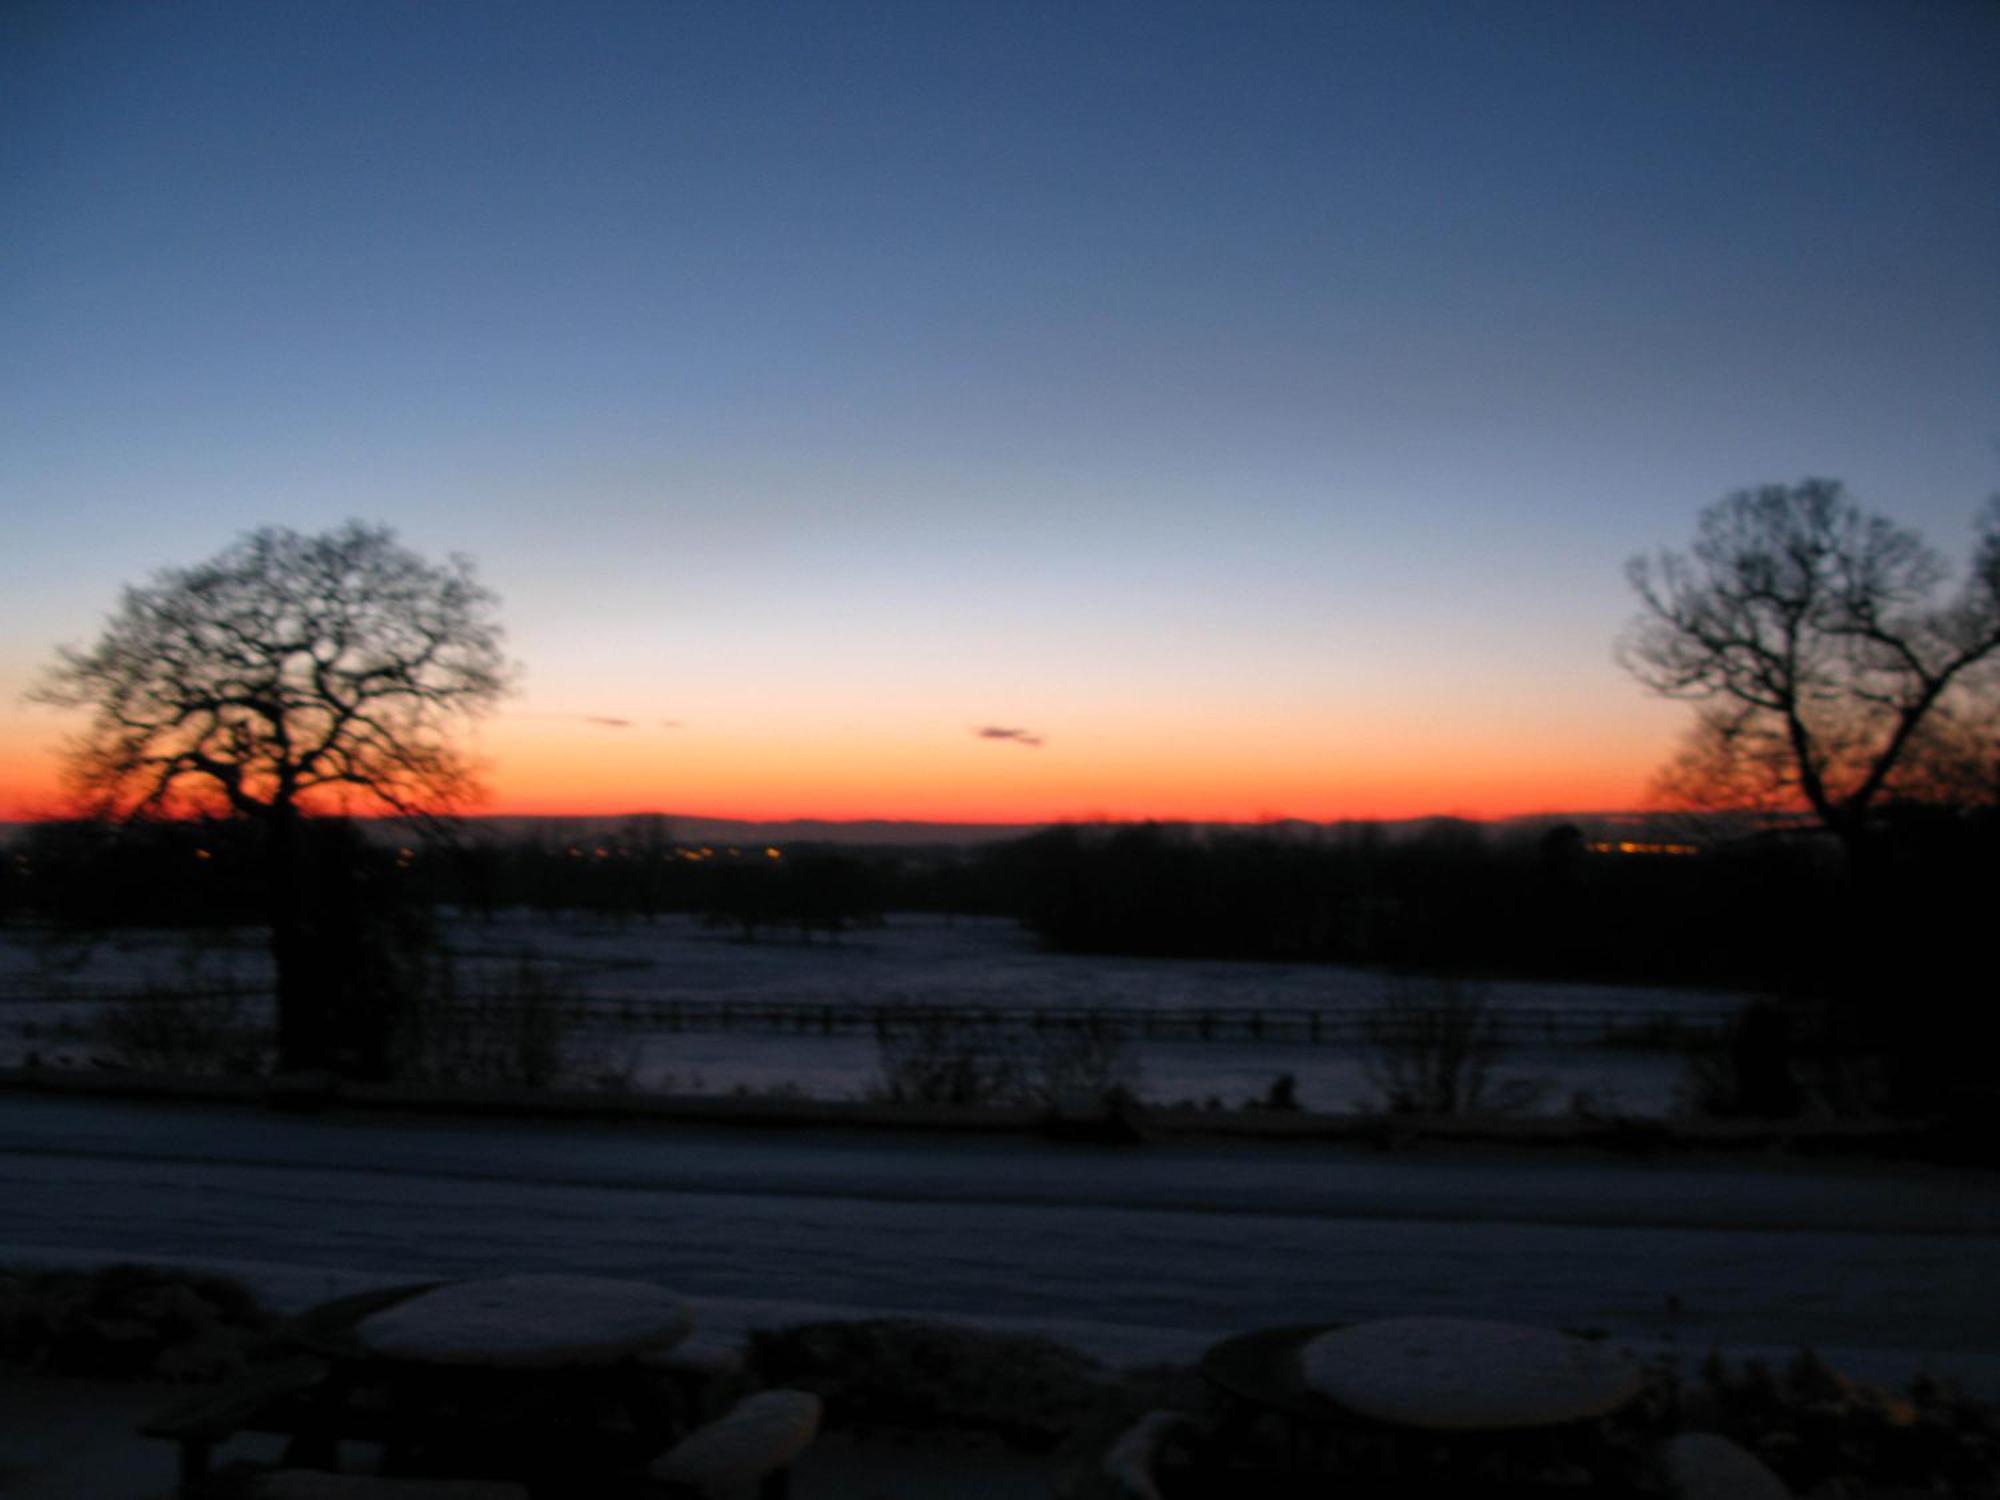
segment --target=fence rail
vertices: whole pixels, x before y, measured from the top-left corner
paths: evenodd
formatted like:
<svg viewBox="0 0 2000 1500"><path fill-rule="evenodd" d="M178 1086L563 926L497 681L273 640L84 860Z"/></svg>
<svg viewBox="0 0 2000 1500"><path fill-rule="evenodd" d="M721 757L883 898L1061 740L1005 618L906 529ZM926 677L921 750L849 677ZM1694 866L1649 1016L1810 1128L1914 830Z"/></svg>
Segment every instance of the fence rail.
<svg viewBox="0 0 2000 1500"><path fill-rule="evenodd" d="M1421 1014L1395 1018L1367 1005L1316 1007L1200 1007L863 1004L832 1002L598 1000L575 1008L574 1019L584 1024L662 1032L734 1032L795 1035L868 1035L944 1025L1018 1032L1086 1031L1146 1040L1354 1045L1406 1028L1413 1031L1426 1025ZM1727 1029L1727 1016L1610 1008L1510 1007L1488 1010L1482 1024L1508 1045L1632 1045L1672 1049L1711 1040Z"/></svg>
<svg viewBox="0 0 2000 1500"><path fill-rule="evenodd" d="M846 1036L903 1033L936 1026L1024 1033L1082 1031L1140 1040L1351 1046L1415 1035L1432 1023L1421 1007L1399 1016L1362 1003L1321 1007L946 1004L659 998L639 995L561 999L553 1007L566 1022L586 1028L656 1033ZM1729 1014L1660 1008L1527 1006L1491 1006L1477 1022L1482 1031L1508 1047L1609 1046L1674 1052L1713 1043L1728 1031ZM0 1004L108 1004L202 998L270 999L268 986L204 986L199 992L68 987L54 991L0 990ZM467 991L453 1005L473 1014L520 1002L510 996Z"/></svg>

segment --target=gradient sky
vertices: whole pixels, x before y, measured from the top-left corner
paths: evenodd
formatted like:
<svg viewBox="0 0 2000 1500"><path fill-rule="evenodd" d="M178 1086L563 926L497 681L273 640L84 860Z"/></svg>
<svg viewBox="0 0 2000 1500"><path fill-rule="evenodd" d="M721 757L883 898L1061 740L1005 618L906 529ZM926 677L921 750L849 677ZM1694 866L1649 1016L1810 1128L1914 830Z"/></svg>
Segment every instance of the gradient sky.
<svg viewBox="0 0 2000 1500"><path fill-rule="evenodd" d="M0 818L55 810L51 751L73 720L19 699L58 643L88 641L126 582L210 555L255 525L388 521L419 551L469 553L499 595L525 689L473 736L500 811L971 818L1477 815L1637 805L1687 710L1652 700L1611 663L1632 553L1688 541L1699 508L1742 485L1827 474L1961 556L1977 506L2000 481L2000 7L1987 3L1089 3L21 3L0 26Z"/></svg>

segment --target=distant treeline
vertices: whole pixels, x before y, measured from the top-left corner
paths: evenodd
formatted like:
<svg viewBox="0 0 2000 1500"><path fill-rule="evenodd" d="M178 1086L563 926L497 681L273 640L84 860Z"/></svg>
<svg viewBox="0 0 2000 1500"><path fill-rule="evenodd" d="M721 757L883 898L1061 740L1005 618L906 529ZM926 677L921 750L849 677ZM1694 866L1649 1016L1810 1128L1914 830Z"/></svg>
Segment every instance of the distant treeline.
<svg viewBox="0 0 2000 1500"><path fill-rule="evenodd" d="M364 825L370 887L383 899L427 907L445 903L479 915L515 908L639 920L689 912L749 937L834 935L899 910L1013 916L1057 950L1227 959L1320 960L1538 976L1732 984L1802 994L1835 982L1864 933L1927 931L1934 950L1941 926L1979 927L2000 843L1991 817L1913 824L1898 835L1893 892L1858 909L1836 852L1805 834L1734 838L1703 847L1597 844L1572 824L1530 832L1449 820L1391 834L1360 824L1325 830L1219 831L1160 824L1066 826L979 848L738 847L682 845L665 819L643 818L576 838L545 833L499 839L475 825L457 838L400 841L394 825ZM27 827L0 866L0 919L27 916L76 925L229 924L260 921L262 890L252 830L224 821L112 827L58 822Z"/></svg>
<svg viewBox="0 0 2000 1500"><path fill-rule="evenodd" d="M1061 827L988 851L1016 912L1052 946L1069 951L1366 963L1458 972L1639 982L1713 983L1797 997L1851 995L1864 988L1870 1010L1963 1008L1969 998L1941 976L1987 971L2000 845L2000 814L1914 809L1887 820L1867 872L1854 871L1831 841L1800 827L1697 843L1599 842L1569 823L1531 832L1446 819L1392 836L1360 823L1309 835L1209 832L1155 824Z"/></svg>
<svg viewBox="0 0 2000 1500"><path fill-rule="evenodd" d="M1344 962L1556 977L1788 985L1799 956L1773 945L1773 929L1800 923L1823 893L1824 863L1812 847L1778 841L1743 844L1725 852L1693 852L1677 846L1595 847L1575 825L1507 837L1470 822L1440 820L1423 831L1388 839L1362 825L1316 839L1201 834L1163 825L1059 828L994 852L1015 864L1023 917L1052 947L1072 951Z"/></svg>
<svg viewBox="0 0 2000 1500"><path fill-rule="evenodd" d="M573 838L548 833L496 839L477 825L422 837L398 824L319 821L317 890L366 889L370 905L424 908L450 904L477 916L515 909L645 920L670 913L693 913L752 938L771 933L810 937L877 922L888 910L999 911L994 896L971 889L979 871L956 850L898 851L895 857L831 846L749 847L689 846L676 843L662 820L639 818L620 828ZM120 826L86 822L48 822L24 826L0 857L0 921L33 919L82 928L245 925L266 920L266 889L258 829L239 821L154 821ZM327 868L330 849L346 878Z"/></svg>

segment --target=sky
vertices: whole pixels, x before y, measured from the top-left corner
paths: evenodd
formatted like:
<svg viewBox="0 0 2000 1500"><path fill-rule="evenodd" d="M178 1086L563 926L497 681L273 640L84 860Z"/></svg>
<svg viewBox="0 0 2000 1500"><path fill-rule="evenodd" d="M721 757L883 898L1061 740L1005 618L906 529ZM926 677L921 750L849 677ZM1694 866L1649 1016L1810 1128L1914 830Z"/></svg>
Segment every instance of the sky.
<svg viewBox="0 0 2000 1500"><path fill-rule="evenodd" d="M1633 607L1625 560L1690 541L1699 509L1738 487L1826 475L1960 558L2000 458L2000 6L1748 0L1456 3L454 3L12 3L0 28L0 819L59 812L56 751L81 720L22 699L61 643L88 643L128 583L211 556L254 527L383 522L424 555L467 554L498 595L521 690L465 736L499 811L951 820L1477 816L1641 806L1689 711L1649 697L1611 654Z"/></svg>

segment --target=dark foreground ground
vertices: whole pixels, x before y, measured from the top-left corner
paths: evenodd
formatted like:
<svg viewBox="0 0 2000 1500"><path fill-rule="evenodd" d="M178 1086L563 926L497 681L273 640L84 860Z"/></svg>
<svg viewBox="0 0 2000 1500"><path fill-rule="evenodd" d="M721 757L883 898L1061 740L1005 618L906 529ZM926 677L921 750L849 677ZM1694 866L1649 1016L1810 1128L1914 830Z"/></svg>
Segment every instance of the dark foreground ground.
<svg viewBox="0 0 2000 1500"><path fill-rule="evenodd" d="M1734 1153L1626 1157L1602 1152L1215 1140L1116 1146L1033 1138L415 1117L0 1094L0 1190L10 1259L154 1257L287 1274L300 1284L358 1274L386 1280L559 1269L658 1280L756 1327L827 1313L952 1317L1048 1331L1117 1363L1184 1357L1210 1340L1265 1324L1422 1314L1509 1318L1687 1350L1785 1351L1810 1343L1862 1375L1930 1368L2000 1394L2000 1303L1990 1293L2000 1245L2000 1174L1919 1164Z"/></svg>
<svg viewBox="0 0 2000 1500"><path fill-rule="evenodd" d="M1315 1139L1311 1129L1111 1144L1007 1129L980 1133L725 1125L712 1120L527 1119L370 1109L273 1110L266 1101L183 1103L15 1091L0 1094L0 1265L98 1265L125 1259L228 1269L280 1314L364 1284L523 1270L563 1270L654 1279L696 1299L704 1336L723 1343L817 1319L909 1316L1051 1335L1116 1367L1190 1361L1212 1340L1266 1324L1440 1313L1599 1331L1646 1354L1679 1353L1689 1364L1711 1348L1781 1362L1807 1344L1852 1378L1898 1384L1919 1371L1946 1375L1987 1400L2000 1396L2000 1304L1989 1291L2000 1242L2000 1174L1897 1160L1803 1157L1772 1142L1648 1151L1576 1145L1560 1150L1397 1137ZM168 1496L173 1452L133 1431L175 1388L0 1369L0 1492L27 1500ZM990 1500L1049 1495L1059 1459L957 1434L830 1432L797 1474L801 1500L950 1495Z"/></svg>
<svg viewBox="0 0 2000 1500"><path fill-rule="evenodd" d="M0 1494L15 1500L174 1500L176 1489L173 1447L135 1435L138 1422L185 1390L165 1382L114 1382L35 1374L0 1366ZM953 1439L861 1438L827 1432L816 1441L794 1470L793 1500L1049 1500L1057 1468L1053 1459L1018 1453L992 1443L970 1443ZM234 1440L226 1454L249 1461L274 1461L281 1441L250 1436Z"/></svg>

